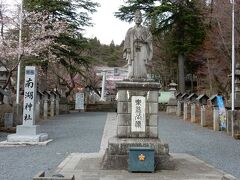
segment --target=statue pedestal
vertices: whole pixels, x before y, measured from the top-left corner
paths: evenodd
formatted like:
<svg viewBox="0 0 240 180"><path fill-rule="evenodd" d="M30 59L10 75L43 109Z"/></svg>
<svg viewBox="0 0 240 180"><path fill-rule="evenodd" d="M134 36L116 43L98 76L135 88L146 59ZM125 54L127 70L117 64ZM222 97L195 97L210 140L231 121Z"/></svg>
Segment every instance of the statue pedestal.
<svg viewBox="0 0 240 180"><path fill-rule="evenodd" d="M174 169L174 165L170 158L168 145L161 142L158 135L158 100L160 85L161 84L153 82L145 81L140 82L126 81L116 83L118 91L117 106L117 136L109 139L108 146L103 158L102 165L102 169L127 169L128 163L128 151L129 147L150 147L154 149L155 153L155 161L156 169ZM135 97L140 97L143 107L136 107L135 101ZM138 116L141 116L142 121L139 127L135 125L139 125L136 120ZM137 114L137 110L142 108L141 113Z"/></svg>

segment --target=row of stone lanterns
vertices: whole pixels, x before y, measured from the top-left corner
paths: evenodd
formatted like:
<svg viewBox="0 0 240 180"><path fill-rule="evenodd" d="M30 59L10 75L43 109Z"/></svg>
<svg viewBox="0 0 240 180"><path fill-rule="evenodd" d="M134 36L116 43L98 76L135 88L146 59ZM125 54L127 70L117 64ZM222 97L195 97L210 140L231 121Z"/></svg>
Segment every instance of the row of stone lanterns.
<svg viewBox="0 0 240 180"><path fill-rule="evenodd" d="M52 117L56 115L59 115L59 108L60 94L56 91L46 91L40 92L42 91L37 91L37 95L36 112L36 119L38 120L42 117L44 118L42 119L47 119L49 116Z"/></svg>
<svg viewBox="0 0 240 180"><path fill-rule="evenodd" d="M225 113L226 114L221 114L218 100L219 96L224 102L224 98L218 94L213 95L209 97L205 94L198 95L194 93L190 94L184 93L185 94L177 93L175 101L172 99L169 100L169 104L167 106L167 113L176 113L177 116L183 116L183 120L188 120L189 118L192 123L196 123L196 112L197 114L196 106L200 106L200 123L203 127L207 126L206 108L207 104L211 109L212 113L211 117L212 117L213 130L216 131L222 130L221 123L223 120L225 124L226 122L226 127L223 128L226 129L227 133L233 136L236 136L240 131L240 124L238 119L237 118L239 117L237 113L235 122L232 121L231 116L231 112L228 107L223 109ZM222 119L220 118L224 118L224 120Z"/></svg>

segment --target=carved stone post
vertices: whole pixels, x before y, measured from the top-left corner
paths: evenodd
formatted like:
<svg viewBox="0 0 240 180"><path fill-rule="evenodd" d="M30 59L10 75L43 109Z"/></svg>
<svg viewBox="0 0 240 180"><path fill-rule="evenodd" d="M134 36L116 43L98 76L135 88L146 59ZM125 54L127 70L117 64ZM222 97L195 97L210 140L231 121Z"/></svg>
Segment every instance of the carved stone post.
<svg viewBox="0 0 240 180"><path fill-rule="evenodd" d="M213 130L215 131L219 131L219 122L220 124L219 119L219 109L217 103L217 95L214 95L210 97L211 104L213 109Z"/></svg>
<svg viewBox="0 0 240 180"><path fill-rule="evenodd" d="M50 93L50 115L52 118L55 114L55 100L56 96L54 92L52 90Z"/></svg>
<svg viewBox="0 0 240 180"><path fill-rule="evenodd" d="M50 94L46 91L44 91L43 94L44 94L43 101L43 118L46 119L48 118L48 104L50 96Z"/></svg>
<svg viewBox="0 0 240 180"><path fill-rule="evenodd" d="M176 114L177 116L181 116L182 114L182 109L181 105L182 107L181 98L182 94L180 93L179 92L176 96L177 102L177 109Z"/></svg>
<svg viewBox="0 0 240 180"><path fill-rule="evenodd" d="M36 103L37 75L37 70L35 66L26 66L25 71L24 93L24 97L23 116L23 123L22 125L18 125L16 129L16 134L14 134L8 135L7 140L9 142L39 142L46 141L48 138L48 134L44 133L40 133L40 126L36 124Z"/></svg>
<svg viewBox="0 0 240 180"><path fill-rule="evenodd" d="M187 97L189 98L187 98L191 105L191 122L195 123L196 121L196 116L195 118L196 112L196 103L195 105L196 101L196 100L198 96L194 93L191 94Z"/></svg>
<svg viewBox="0 0 240 180"><path fill-rule="evenodd" d="M207 125L206 118L206 112L205 105L207 105L207 101L209 98L207 95L203 94L201 95L196 99L197 101L201 106L201 118L200 123L202 127L203 125L203 127Z"/></svg>
<svg viewBox="0 0 240 180"><path fill-rule="evenodd" d="M182 100L184 105L183 118L183 120L187 120L188 116L188 99L187 99L189 95L186 93L184 93L181 97Z"/></svg>
<svg viewBox="0 0 240 180"><path fill-rule="evenodd" d="M60 99L60 95L56 90L56 115L59 115L59 103Z"/></svg>

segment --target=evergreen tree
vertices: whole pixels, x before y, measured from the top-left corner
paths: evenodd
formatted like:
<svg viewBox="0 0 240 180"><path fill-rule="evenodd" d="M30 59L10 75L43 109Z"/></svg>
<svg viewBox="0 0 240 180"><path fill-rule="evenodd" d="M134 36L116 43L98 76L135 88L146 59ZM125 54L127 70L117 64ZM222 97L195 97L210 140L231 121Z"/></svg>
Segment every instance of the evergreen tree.
<svg viewBox="0 0 240 180"><path fill-rule="evenodd" d="M127 2L127 6L122 6L116 14L116 16L123 20L131 21L134 13L136 9L140 9L144 11L145 21L151 27L152 31L155 36L168 36L170 46L168 48L172 48L172 55L178 57L178 64L179 88L181 92L185 92L184 65L185 57L194 50L201 44L204 39L205 34L203 25L201 21L200 15L201 15L197 7L197 0L162 0L160 4L158 0L148 0L144 1L140 0L133 0Z"/></svg>
<svg viewBox="0 0 240 180"><path fill-rule="evenodd" d="M68 78L75 78L76 73L84 76L82 72L82 66L86 66L91 62L91 57L85 55L84 51L89 47L87 40L82 36L81 31L87 26L91 26L91 19L89 14L95 12L98 4L93 2L89 0L24 0L24 8L28 13L35 12L40 13L45 16L52 20L52 22L57 22L61 21L66 23L67 27L66 31L62 33L57 37L44 37L47 38L54 38L54 44L49 47L43 54L45 54L48 56L49 53L53 54L56 59L54 60L59 62L69 74ZM48 67L54 67L49 65L49 59L48 59L42 63L42 68L47 72ZM47 29L54 29L55 27L50 23L44 27ZM71 82L71 87L68 85L69 93L71 92L75 85ZM65 80L67 82L66 78L60 76L59 72L56 72L56 74L61 80Z"/></svg>

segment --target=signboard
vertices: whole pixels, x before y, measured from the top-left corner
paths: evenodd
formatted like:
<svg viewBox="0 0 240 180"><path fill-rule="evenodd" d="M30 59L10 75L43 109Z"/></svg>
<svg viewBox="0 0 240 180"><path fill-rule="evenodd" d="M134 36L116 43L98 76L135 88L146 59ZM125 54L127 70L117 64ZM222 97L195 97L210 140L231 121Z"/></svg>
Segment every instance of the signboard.
<svg viewBox="0 0 240 180"><path fill-rule="evenodd" d="M36 67L32 66L26 66L25 70L25 74L24 91L24 97L23 116L23 125L35 125L35 108L36 90L36 75L37 77Z"/></svg>
<svg viewBox="0 0 240 180"><path fill-rule="evenodd" d="M78 110L82 109L83 111L84 107L84 93L76 93L75 104L75 109Z"/></svg>
<svg viewBox="0 0 240 180"><path fill-rule="evenodd" d="M141 96L132 96L132 105L131 122L131 131L134 132L145 132L145 126L146 122L145 113L145 108L146 102L145 97Z"/></svg>

